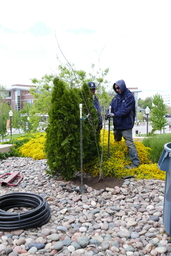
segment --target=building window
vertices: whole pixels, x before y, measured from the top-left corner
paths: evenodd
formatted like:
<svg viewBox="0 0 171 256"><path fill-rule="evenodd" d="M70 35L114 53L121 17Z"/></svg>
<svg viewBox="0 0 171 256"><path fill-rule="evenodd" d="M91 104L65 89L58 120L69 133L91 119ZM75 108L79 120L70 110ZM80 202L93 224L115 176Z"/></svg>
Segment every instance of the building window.
<svg viewBox="0 0 171 256"><path fill-rule="evenodd" d="M18 102L17 100L18 106L18 112L20 109L20 96L18 96Z"/></svg>
<svg viewBox="0 0 171 256"><path fill-rule="evenodd" d="M33 100L29 99L31 100L26 100L27 103L32 104L33 104Z"/></svg>

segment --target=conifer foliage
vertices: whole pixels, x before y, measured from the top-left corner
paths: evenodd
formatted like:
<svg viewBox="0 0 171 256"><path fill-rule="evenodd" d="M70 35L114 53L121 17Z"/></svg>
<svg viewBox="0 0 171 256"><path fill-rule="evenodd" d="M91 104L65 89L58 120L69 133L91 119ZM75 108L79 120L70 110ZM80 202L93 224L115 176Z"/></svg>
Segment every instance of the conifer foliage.
<svg viewBox="0 0 171 256"><path fill-rule="evenodd" d="M96 111L93 105L93 99L91 94L87 85L85 84L82 89L70 89L66 86L65 82L55 77L54 82L54 86L52 94L51 108L49 112L49 124L47 130L47 136L45 146L45 150L47 159L47 163L50 170L47 172L52 175L61 175L63 179L68 180L72 180L75 176L76 172L80 170L80 115L79 104L82 103L83 105L83 117L88 114L90 114L88 118L86 118L82 121L83 127L83 162L91 161L95 157L98 155L97 146L99 142L99 134L96 128L98 123L98 119Z"/></svg>
<svg viewBox="0 0 171 256"><path fill-rule="evenodd" d="M89 88L86 83L84 83L81 90L81 95L83 106L83 153L84 163L88 164L89 163L94 159L97 157L99 158L99 150L100 152L99 146L100 134L98 130L98 117L96 109L94 108L93 97L92 93L91 93ZM84 118L87 116L88 114L88 118Z"/></svg>

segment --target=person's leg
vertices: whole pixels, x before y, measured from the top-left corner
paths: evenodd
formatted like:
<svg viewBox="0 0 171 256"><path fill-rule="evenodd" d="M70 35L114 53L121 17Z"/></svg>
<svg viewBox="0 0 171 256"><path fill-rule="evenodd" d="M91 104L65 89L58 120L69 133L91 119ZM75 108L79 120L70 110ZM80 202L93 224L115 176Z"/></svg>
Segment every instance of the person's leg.
<svg viewBox="0 0 171 256"><path fill-rule="evenodd" d="M126 144L128 148L129 155L132 162L132 165L136 167L138 167L140 163L140 160L139 160L137 151L133 141L132 134L132 129L127 129L129 130L124 130L123 129L122 134L126 142Z"/></svg>
<svg viewBox="0 0 171 256"><path fill-rule="evenodd" d="M114 140L117 141L121 141L122 137L122 131L120 130L114 130Z"/></svg>

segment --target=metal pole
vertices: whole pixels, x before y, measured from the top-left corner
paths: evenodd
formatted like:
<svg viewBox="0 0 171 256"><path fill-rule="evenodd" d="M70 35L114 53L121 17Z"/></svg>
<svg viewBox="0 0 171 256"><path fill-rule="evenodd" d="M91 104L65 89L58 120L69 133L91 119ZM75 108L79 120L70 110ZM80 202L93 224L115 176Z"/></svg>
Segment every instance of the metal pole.
<svg viewBox="0 0 171 256"><path fill-rule="evenodd" d="M12 116L10 116L10 131L11 141L12 139Z"/></svg>
<svg viewBox="0 0 171 256"><path fill-rule="evenodd" d="M84 193L84 189L83 178L83 163L82 148L82 104L79 104L80 112L80 165L81 177L81 181L80 190L79 188L80 193Z"/></svg>
<svg viewBox="0 0 171 256"><path fill-rule="evenodd" d="M148 135L148 113L147 115L147 137Z"/></svg>
<svg viewBox="0 0 171 256"><path fill-rule="evenodd" d="M11 140L12 138L12 118L13 114L12 110L9 111L10 123L10 130Z"/></svg>
<svg viewBox="0 0 171 256"><path fill-rule="evenodd" d="M102 168L103 158L104 144L105 130L105 115L104 117L105 113L105 108L104 106L104 111L102 115L102 120L103 128L102 141L101 156L100 163L100 167L99 180L98 181L104 180L103 179L103 173Z"/></svg>
<svg viewBox="0 0 171 256"><path fill-rule="evenodd" d="M109 116L108 130L108 157L110 157L110 118ZM109 106L109 115L111 112L111 106Z"/></svg>

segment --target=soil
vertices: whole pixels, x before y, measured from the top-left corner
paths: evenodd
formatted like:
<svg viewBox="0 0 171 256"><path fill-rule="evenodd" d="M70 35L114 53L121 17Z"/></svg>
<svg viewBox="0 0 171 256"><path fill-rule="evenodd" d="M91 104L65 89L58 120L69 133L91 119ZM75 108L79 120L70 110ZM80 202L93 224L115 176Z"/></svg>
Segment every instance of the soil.
<svg viewBox="0 0 171 256"><path fill-rule="evenodd" d="M104 177L103 179L99 180L99 177L95 177L89 176L83 178L83 184L85 184L92 188L97 190L109 188L114 188L116 186L121 187L124 181L124 179L120 179L113 177ZM80 177L77 177L72 181L75 185L80 186L81 184L81 179Z"/></svg>

